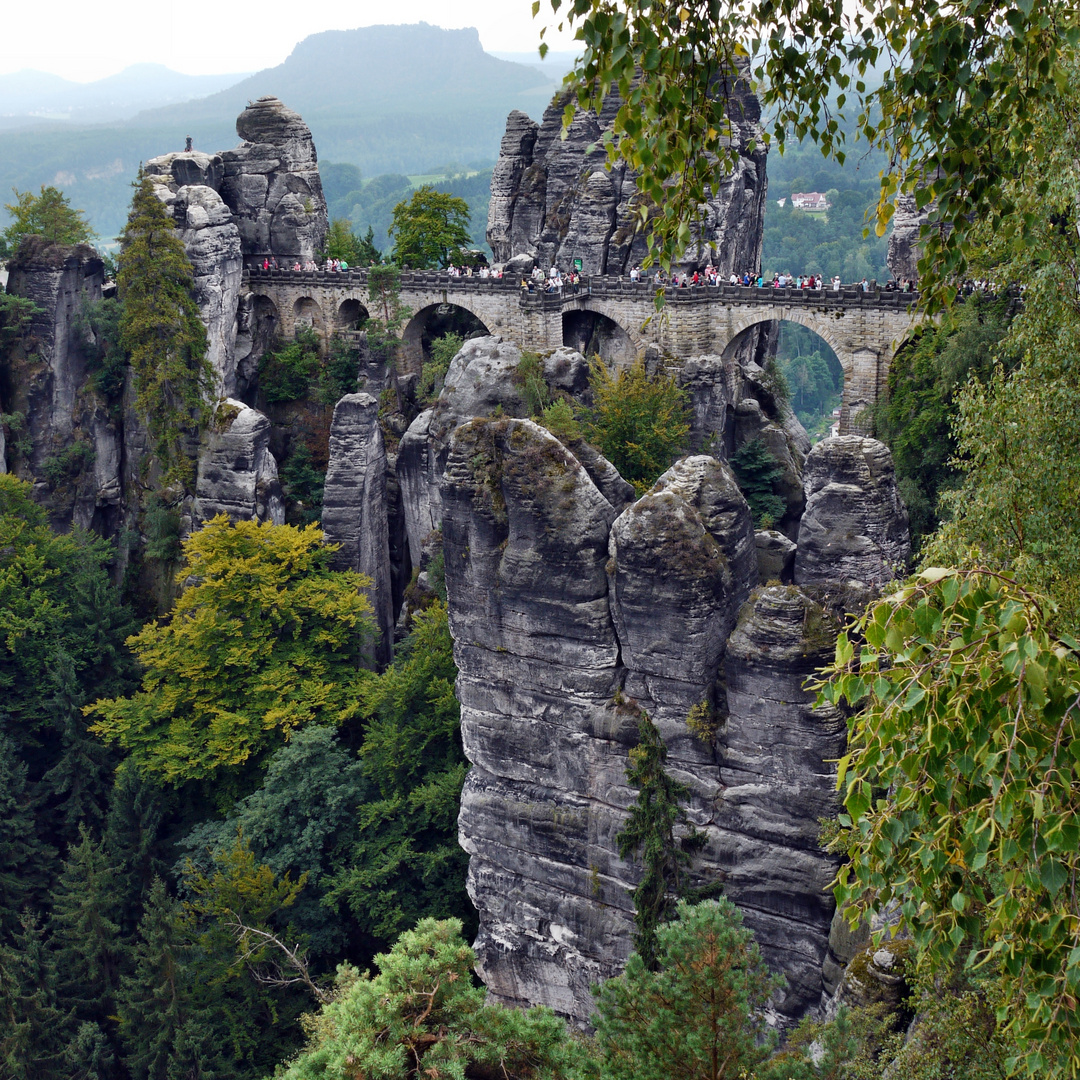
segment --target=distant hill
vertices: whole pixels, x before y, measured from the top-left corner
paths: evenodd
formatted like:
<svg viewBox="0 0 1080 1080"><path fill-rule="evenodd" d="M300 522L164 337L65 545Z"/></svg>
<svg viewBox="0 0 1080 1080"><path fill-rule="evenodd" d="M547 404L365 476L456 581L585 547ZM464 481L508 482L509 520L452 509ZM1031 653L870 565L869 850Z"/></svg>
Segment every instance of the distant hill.
<svg viewBox="0 0 1080 1080"><path fill-rule="evenodd" d="M476 29L446 30L422 24L323 32L302 40L283 64L256 74L199 100L145 111L119 124L83 126L53 122L6 133L0 163L0 193L50 183L61 187L75 205L85 210L100 236L113 237L124 224L130 187L141 160L183 147L185 135L192 135L196 148L214 152L236 145L235 118L251 99L271 93L301 113L312 129L321 160L356 165L366 178L383 173L418 174L440 170L449 162L490 164L495 160L508 111L517 107L539 119L560 79L534 67L499 59L484 52Z"/></svg>
<svg viewBox="0 0 1080 1080"><path fill-rule="evenodd" d="M8 130L40 124L42 120L61 120L79 123L98 123L127 119L148 108L170 105L209 95L239 82L246 74L192 76L176 72L161 64L134 64L115 75L88 83L73 82L56 75L30 70L0 75L0 130Z"/></svg>

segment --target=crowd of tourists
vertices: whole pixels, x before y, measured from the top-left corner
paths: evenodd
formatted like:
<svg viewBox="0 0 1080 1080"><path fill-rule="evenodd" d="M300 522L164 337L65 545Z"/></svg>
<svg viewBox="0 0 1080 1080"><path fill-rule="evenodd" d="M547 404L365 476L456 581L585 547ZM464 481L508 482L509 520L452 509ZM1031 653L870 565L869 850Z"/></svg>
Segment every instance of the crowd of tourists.
<svg viewBox="0 0 1080 1080"><path fill-rule="evenodd" d="M827 280L820 274L794 275L786 271L769 274L744 272L725 275L710 263L702 270L674 271L667 277L659 267L650 275L638 265L629 270L628 280L676 288L714 287L721 285L764 288L839 291L844 287L838 274ZM583 276L575 269L564 271L554 264L546 272L538 265L520 280L522 291L547 293L578 292ZM311 259L281 267L273 256L263 258L262 269L267 270L290 269L295 272L329 271L334 272L348 271L350 267L345 259L328 258L321 266ZM482 280L501 280L504 272L498 267L450 264L445 271L452 278L478 278ZM885 291L913 292L916 286L912 280L891 280L880 287ZM989 282L966 282L963 292L987 291ZM873 287L865 276L861 281L847 287L869 292Z"/></svg>

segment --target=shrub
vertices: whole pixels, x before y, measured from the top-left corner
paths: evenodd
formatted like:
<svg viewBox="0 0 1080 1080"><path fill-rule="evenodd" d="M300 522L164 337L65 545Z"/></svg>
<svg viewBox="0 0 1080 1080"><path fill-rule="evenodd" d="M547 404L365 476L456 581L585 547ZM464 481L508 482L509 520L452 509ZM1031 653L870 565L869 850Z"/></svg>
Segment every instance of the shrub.
<svg viewBox="0 0 1080 1080"><path fill-rule="evenodd" d="M641 359L630 367L613 374L598 357L593 359L590 378L594 403L587 430L590 439L640 494L647 490L683 451L689 430L689 408L686 394L672 378L659 374L650 378Z"/></svg>
<svg viewBox="0 0 1080 1080"><path fill-rule="evenodd" d="M317 334L311 329L303 329L298 331L293 342L278 351L264 354L259 365L259 388L266 401L272 403L290 402L305 397L309 390L312 379L319 367L319 344Z"/></svg>
<svg viewBox="0 0 1080 1080"><path fill-rule="evenodd" d="M756 528L768 528L780 520L786 512L786 503L775 491L775 482L783 476L783 469L760 438L755 438L734 454L730 461L740 488L748 501Z"/></svg>
<svg viewBox="0 0 1080 1080"><path fill-rule="evenodd" d="M451 361L464 344L464 338L458 334L450 332L431 342L430 358L424 362L418 387L421 402L426 402L438 396Z"/></svg>

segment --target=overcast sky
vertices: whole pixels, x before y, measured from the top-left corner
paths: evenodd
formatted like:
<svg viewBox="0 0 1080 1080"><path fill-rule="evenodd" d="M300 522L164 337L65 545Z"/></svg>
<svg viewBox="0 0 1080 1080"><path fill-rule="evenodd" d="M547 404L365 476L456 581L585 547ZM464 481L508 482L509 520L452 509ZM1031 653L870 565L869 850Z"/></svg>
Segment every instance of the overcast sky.
<svg viewBox="0 0 1080 1080"><path fill-rule="evenodd" d="M357 0L304 0L286 5L273 0L262 4L232 0L115 0L96 5L80 0L21 0L4 4L0 34L0 74L31 67L84 82L110 75L133 63L156 62L188 74L248 73L279 64L303 37L328 29L348 29L375 24L426 22L447 28L476 27L487 51L532 51L537 47L541 20L532 20L530 0ZM549 38L553 48L573 49L570 39ZM403 77L422 77L422 72L403 72Z"/></svg>

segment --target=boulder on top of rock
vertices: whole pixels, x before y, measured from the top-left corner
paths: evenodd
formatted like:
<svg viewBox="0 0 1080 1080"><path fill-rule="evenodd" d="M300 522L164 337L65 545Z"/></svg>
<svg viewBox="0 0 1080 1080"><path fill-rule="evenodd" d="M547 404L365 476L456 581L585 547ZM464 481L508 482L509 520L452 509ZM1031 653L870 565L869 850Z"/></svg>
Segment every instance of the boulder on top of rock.
<svg viewBox="0 0 1080 1080"><path fill-rule="evenodd" d="M221 153L225 173L219 190L236 217L246 257L251 263L260 263L265 257L276 257L283 262L314 260L323 248L328 230L327 210L317 163L317 155L310 131L299 114L269 95L248 106L237 119L237 132L245 141L238 147Z"/></svg>
<svg viewBox="0 0 1080 1080"><path fill-rule="evenodd" d="M144 172L147 176L164 178L174 189L186 186L206 186L218 190L224 177L224 162L219 154L208 154L197 151L168 153L151 159L143 165Z"/></svg>
<svg viewBox="0 0 1080 1080"><path fill-rule="evenodd" d="M881 585L904 573L911 552L907 513L899 496L892 457L886 445L874 439L849 434L820 441L810 452L803 472L807 505L799 527L794 573L796 584L824 581L854 581L869 585Z"/></svg>

